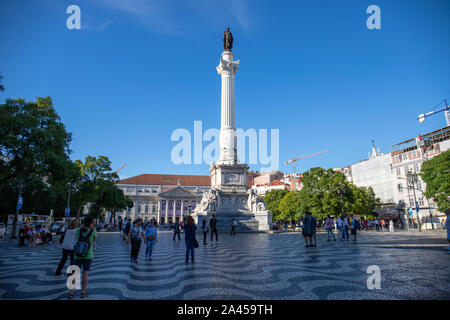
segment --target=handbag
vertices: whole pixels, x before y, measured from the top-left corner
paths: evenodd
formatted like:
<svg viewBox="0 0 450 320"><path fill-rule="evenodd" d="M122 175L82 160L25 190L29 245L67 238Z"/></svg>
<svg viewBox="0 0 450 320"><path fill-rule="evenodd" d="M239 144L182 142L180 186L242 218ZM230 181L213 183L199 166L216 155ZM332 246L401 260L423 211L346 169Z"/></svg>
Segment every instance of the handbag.
<svg viewBox="0 0 450 320"><path fill-rule="evenodd" d="M198 243L197 239L194 239L194 248L198 248L199 247L199 243Z"/></svg>

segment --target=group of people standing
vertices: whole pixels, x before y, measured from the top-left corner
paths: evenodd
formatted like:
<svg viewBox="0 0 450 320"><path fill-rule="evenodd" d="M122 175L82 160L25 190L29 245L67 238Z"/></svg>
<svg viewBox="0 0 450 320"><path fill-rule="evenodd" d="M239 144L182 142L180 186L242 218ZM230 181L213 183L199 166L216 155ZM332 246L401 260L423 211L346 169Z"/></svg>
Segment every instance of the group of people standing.
<svg viewBox="0 0 450 320"><path fill-rule="evenodd" d="M132 262L137 263L139 253L142 241L146 243L145 260L151 260L152 258L153 247L157 244L157 225L155 219L151 219L150 222L145 225L142 220L139 218L132 222L129 220L123 224L122 237L126 243L131 243L131 248L130 257ZM182 228L178 216L173 227L173 241L182 239L180 235L182 229L184 232L186 249L186 258L185 262L188 263L190 258L191 262L195 264L195 258L194 249L199 246L196 237L197 227L192 216L187 216ZM213 214L208 227L205 220L202 221L201 230L203 234L203 244L206 245L207 232L211 232L211 243L219 244L217 226L217 220ZM232 234L235 234L235 222L233 218ZM215 243L213 240L215 234Z"/></svg>
<svg viewBox="0 0 450 320"><path fill-rule="evenodd" d="M343 212L342 215L337 218L335 223L334 218L329 215L323 224L324 229L327 230L327 241L331 241L332 238L335 242L336 238L333 232L333 228L337 227L339 233L338 236L341 240L349 240L349 229L353 237L353 241L357 241L357 230L359 230L361 226L359 221L351 213L348 217L347 213ZM313 217L311 212L307 212L305 216L302 220L302 234L305 240L305 247L317 247L316 231L318 227L317 223L317 219Z"/></svg>

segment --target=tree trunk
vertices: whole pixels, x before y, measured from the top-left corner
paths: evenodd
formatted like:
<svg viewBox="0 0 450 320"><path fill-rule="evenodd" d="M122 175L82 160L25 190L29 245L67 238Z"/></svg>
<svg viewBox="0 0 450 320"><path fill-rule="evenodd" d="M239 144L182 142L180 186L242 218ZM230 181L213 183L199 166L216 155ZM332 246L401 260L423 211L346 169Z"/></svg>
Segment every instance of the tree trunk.
<svg viewBox="0 0 450 320"><path fill-rule="evenodd" d="M18 219L18 215L20 210L18 209L17 208L14 217L12 229L11 236L10 238L12 239L16 238L17 227ZM20 197L22 192L23 186L23 179L22 177L20 181L19 195Z"/></svg>

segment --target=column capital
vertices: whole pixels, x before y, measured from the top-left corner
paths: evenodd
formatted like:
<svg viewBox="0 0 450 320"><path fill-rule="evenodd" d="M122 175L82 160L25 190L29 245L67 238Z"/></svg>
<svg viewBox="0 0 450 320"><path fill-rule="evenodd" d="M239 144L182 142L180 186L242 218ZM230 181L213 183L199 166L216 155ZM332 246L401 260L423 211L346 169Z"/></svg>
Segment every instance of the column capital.
<svg viewBox="0 0 450 320"><path fill-rule="evenodd" d="M234 76L238 68L240 61L240 60L233 61L233 53L230 51L226 51L224 52L223 52L220 59L220 63L216 68L218 72L219 75L229 75Z"/></svg>

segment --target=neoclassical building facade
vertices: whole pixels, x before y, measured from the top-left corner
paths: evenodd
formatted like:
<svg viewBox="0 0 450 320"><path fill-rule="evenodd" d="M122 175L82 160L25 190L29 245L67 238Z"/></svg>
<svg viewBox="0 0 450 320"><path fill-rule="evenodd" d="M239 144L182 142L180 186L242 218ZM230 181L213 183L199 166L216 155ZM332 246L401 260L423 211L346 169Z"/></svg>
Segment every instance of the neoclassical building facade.
<svg viewBox="0 0 450 320"><path fill-rule="evenodd" d="M128 209L116 214L116 216L129 217L132 219L141 218L145 221L153 218L161 224L169 223L179 217L181 222L186 215L192 212L201 199L204 192L210 190L211 186L211 180L210 176L195 175L179 175L157 174L143 174L118 181L117 186L134 202L134 207Z"/></svg>

